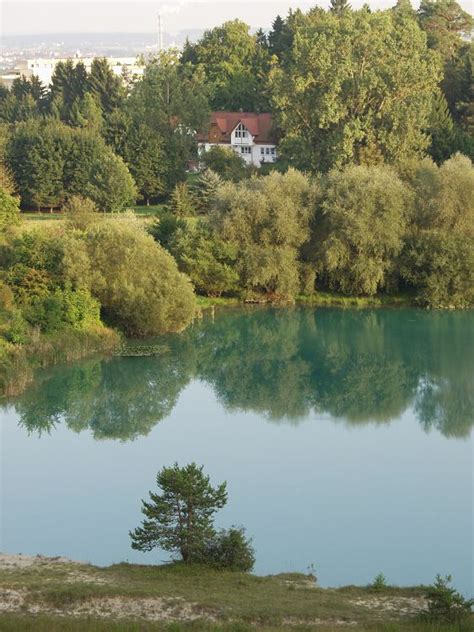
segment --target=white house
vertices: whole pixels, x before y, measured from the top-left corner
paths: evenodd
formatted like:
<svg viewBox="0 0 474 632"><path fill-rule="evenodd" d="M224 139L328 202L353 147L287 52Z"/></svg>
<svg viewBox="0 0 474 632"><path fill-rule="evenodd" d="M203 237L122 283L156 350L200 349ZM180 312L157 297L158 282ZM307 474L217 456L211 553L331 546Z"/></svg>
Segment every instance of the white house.
<svg viewBox="0 0 474 632"><path fill-rule="evenodd" d="M207 151L212 147L217 145L229 147L241 156L247 164L259 167L264 163L274 163L277 158L277 145L272 123L272 117L270 113L219 112L212 112L209 130L198 134L198 146L200 152Z"/></svg>

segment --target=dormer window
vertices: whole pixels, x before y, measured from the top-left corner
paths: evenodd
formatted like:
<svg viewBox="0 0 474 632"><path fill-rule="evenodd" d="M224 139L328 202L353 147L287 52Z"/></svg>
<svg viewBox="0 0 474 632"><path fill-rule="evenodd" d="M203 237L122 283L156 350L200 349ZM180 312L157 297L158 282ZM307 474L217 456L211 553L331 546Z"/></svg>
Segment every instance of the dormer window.
<svg viewBox="0 0 474 632"><path fill-rule="evenodd" d="M249 135L248 134L247 130L242 123L239 123L235 130L235 137L238 138L245 138Z"/></svg>

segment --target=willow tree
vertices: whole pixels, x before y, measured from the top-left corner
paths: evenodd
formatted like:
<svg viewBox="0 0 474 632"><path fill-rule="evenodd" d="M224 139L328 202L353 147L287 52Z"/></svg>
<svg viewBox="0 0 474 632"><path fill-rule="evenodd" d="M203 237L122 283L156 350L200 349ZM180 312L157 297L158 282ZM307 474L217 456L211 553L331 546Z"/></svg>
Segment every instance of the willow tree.
<svg viewBox="0 0 474 632"><path fill-rule="evenodd" d="M433 93L440 78L440 61L438 55L427 47L426 36L411 16L390 11L372 13L364 9L358 11L345 11L340 14L318 10L301 17L293 24L294 36L292 49L280 66L273 69L270 78L273 102L279 125L284 134L282 149L297 166L325 171L352 161L370 163L386 160L393 163L408 155L417 155L426 149L429 139L425 131L431 110Z"/></svg>
<svg viewBox="0 0 474 632"><path fill-rule="evenodd" d="M372 295L387 285L397 257L401 251L412 194L389 166L350 166L341 171L333 169L327 177L324 188L324 197L318 223L316 250L319 270L331 289L352 295Z"/></svg>
<svg viewBox="0 0 474 632"><path fill-rule="evenodd" d="M195 313L195 299L191 284L185 275L180 273L171 255L161 248L136 220L125 218L104 221L93 225L87 232L85 237L91 269L91 291L101 304L105 317L130 335L151 335L167 331L179 331L189 324Z"/></svg>

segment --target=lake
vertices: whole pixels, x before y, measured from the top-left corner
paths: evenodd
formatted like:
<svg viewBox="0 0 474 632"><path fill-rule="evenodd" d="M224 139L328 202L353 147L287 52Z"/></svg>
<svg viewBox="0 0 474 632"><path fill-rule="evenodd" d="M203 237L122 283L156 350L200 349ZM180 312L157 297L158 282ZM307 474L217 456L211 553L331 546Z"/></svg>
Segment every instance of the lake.
<svg viewBox="0 0 474 632"><path fill-rule="evenodd" d="M366 584L382 571L391 584L431 583L437 573L452 573L456 587L466 594L473 594L473 452L472 429L474 422L474 312L429 312L412 309L354 310L258 307L223 310L199 320L185 332L137 343L150 349L154 355L94 359L37 373L36 382L21 396L3 402L1 413L2 503L0 550L11 553L61 555L102 565L123 561L153 563L169 559L162 551L146 554L131 550L128 534L141 520L140 501L153 486L156 472L165 465L194 461L204 465L214 483L228 480L229 505L218 514L218 526L245 525L257 552L255 572L261 574L314 569L321 585Z"/></svg>

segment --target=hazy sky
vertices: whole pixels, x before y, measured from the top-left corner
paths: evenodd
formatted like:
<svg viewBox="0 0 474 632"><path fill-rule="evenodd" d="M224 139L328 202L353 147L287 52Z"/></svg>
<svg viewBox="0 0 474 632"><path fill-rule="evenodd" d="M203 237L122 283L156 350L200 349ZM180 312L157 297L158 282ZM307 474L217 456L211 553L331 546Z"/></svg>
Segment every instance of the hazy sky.
<svg viewBox="0 0 474 632"><path fill-rule="evenodd" d="M0 0L0 11L1 31L3 35L56 33L151 32L156 31L156 16L159 10L163 16L163 30L169 32L195 28L200 29L212 27L228 19L239 18L254 27L268 28L277 13L285 15L290 7L306 9L316 4L326 7L330 0L314 1L310 2L303 0L260 0L237 2L233 0L220 0L212 2L197 0L170 0L163 2L144 0L137 2L110 0L58 0L51 2L40 0ZM394 5L397 0L368 0L372 8L384 8ZM458 0L465 9L472 11L473 0ZM351 0L352 7L361 7L365 0Z"/></svg>

